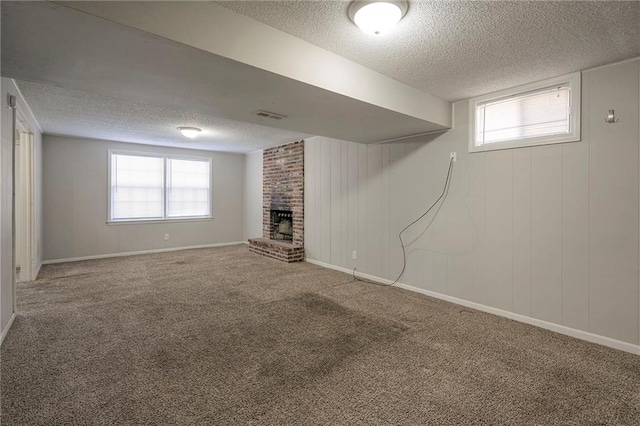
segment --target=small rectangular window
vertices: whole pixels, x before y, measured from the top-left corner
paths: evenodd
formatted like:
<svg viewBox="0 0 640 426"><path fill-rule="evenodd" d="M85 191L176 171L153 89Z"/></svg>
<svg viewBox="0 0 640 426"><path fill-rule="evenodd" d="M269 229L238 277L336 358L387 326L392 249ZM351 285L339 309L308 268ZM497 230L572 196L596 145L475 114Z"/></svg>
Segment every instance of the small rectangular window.
<svg viewBox="0 0 640 426"><path fill-rule="evenodd" d="M109 159L110 163L109 172L110 191L109 196L109 222L147 221L204 218L211 218L211 160L207 158L183 158L143 153L110 152Z"/></svg>
<svg viewBox="0 0 640 426"><path fill-rule="evenodd" d="M580 73L520 87L472 99L470 103L471 123L471 131L470 151L481 151L576 141L580 139L579 119L580 85Z"/></svg>

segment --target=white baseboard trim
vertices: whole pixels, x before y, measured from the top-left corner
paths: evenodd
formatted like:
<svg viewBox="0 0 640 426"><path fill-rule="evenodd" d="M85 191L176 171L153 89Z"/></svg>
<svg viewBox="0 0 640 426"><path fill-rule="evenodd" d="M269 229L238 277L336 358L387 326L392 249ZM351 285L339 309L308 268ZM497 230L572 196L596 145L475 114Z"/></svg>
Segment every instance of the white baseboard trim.
<svg viewBox="0 0 640 426"><path fill-rule="evenodd" d="M640 346L599 335L575 329L561 325L492 307L451 296L450 296L398 282L395 286L411 291L456 304L488 313L508 318L517 321L529 324L565 335L627 352L638 355L640 355ZM306 262L323 267L346 273L351 275L353 271L350 269L336 266L315 260L311 259L305 259ZM390 284L394 281L358 272L358 276L364 279L384 284Z"/></svg>
<svg viewBox="0 0 640 426"><path fill-rule="evenodd" d="M7 325L2 331L0 335L0 346L1 346L6 336L16 317L16 313L14 312L11 317Z"/></svg>
<svg viewBox="0 0 640 426"><path fill-rule="evenodd" d="M73 262L87 260L102 259L106 258L121 257L138 255L185 250L207 248L230 246L244 244L244 241L237 241L235 242L218 243L201 245L180 247L156 249L145 250L130 252L126 252L106 254L70 258L46 260L42 262L43 265L60 263Z"/></svg>

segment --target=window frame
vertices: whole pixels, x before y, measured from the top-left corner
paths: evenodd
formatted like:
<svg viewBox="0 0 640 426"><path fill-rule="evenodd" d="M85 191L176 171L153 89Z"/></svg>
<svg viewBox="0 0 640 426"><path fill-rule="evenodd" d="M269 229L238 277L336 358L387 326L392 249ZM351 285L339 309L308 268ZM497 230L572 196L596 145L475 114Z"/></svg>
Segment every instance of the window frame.
<svg viewBox="0 0 640 426"><path fill-rule="evenodd" d="M184 222L197 221L207 221L213 219L213 170L211 157L178 155L157 153L142 151L134 151L114 149L108 149L107 174L107 224L112 225L150 223ZM118 155L161 158L163 161L163 185L162 196L163 218L115 219L112 218L112 160L114 155ZM167 217L168 205L167 188L168 175L168 160L178 160L197 161L209 163L209 215L193 216Z"/></svg>
<svg viewBox="0 0 640 426"><path fill-rule="evenodd" d="M469 153L509 149L581 141L581 72L576 72L565 75L507 89L476 97L469 100ZM516 96L556 86L567 83L571 90L570 103L570 133L561 135L555 135L518 139L511 139L503 141L478 145L476 143L477 131L476 127L477 111L478 104Z"/></svg>

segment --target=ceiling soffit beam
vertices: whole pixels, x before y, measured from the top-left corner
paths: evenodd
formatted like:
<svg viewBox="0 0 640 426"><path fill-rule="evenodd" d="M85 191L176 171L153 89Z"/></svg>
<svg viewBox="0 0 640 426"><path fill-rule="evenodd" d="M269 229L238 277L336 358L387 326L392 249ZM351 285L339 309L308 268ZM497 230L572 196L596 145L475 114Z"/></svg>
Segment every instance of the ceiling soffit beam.
<svg viewBox="0 0 640 426"><path fill-rule="evenodd" d="M64 6L184 44L261 69L367 103L448 128L452 127L451 103L399 82L342 57L283 32L210 2L90 2L54 2Z"/></svg>

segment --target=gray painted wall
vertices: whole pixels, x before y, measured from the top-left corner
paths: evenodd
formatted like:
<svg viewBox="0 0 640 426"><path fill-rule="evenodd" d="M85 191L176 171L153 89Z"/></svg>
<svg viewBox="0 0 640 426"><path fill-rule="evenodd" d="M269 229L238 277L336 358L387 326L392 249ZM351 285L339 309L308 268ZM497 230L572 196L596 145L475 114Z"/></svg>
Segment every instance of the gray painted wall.
<svg viewBox="0 0 640 426"><path fill-rule="evenodd" d="M44 135L44 260L52 260L150 250L242 241L244 224L244 155L157 147L108 141ZM211 157L213 170L213 219L201 221L107 225L107 161L109 149L166 153L181 155ZM169 241L164 241L164 233L170 234Z"/></svg>
<svg viewBox="0 0 640 426"><path fill-rule="evenodd" d="M13 175L12 164L12 147L13 143L12 124L12 111L6 108L7 94L16 95L18 104L24 115L34 135L34 152L36 164L35 171L35 207L36 245L36 265L40 265L42 261L43 237L42 181L42 137L36 121L12 80L7 78L1 78L1 85L0 107L1 115L0 168L1 172L0 197L0 330L4 333L13 313L12 268L12 199L11 192Z"/></svg>
<svg viewBox="0 0 640 426"><path fill-rule="evenodd" d="M245 185L244 192L245 198L244 239L262 237L263 231L263 212L262 208L263 198L263 151L257 151L246 155L245 160Z"/></svg>
<svg viewBox="0 0 640 426"><path fill-rule="evenodd" d="M406 234L408 265L401 283L637 345L640 340L639 228L640 176L640 60L636 60L583 73L582 142L468 154L468 101L454 105L455 128L445 134L412 142L368 146L320 137L307 140L305 150L305 245L307 258L393 280L401 269L401 250L397 236L402 228L423 213L442 191L451 151L457 152L449 195L432 222L433 213ZM614 108L620 120L616 125L603 121L608 110ZM352 260L352 250L358 250L358 260Z"/></svg>

